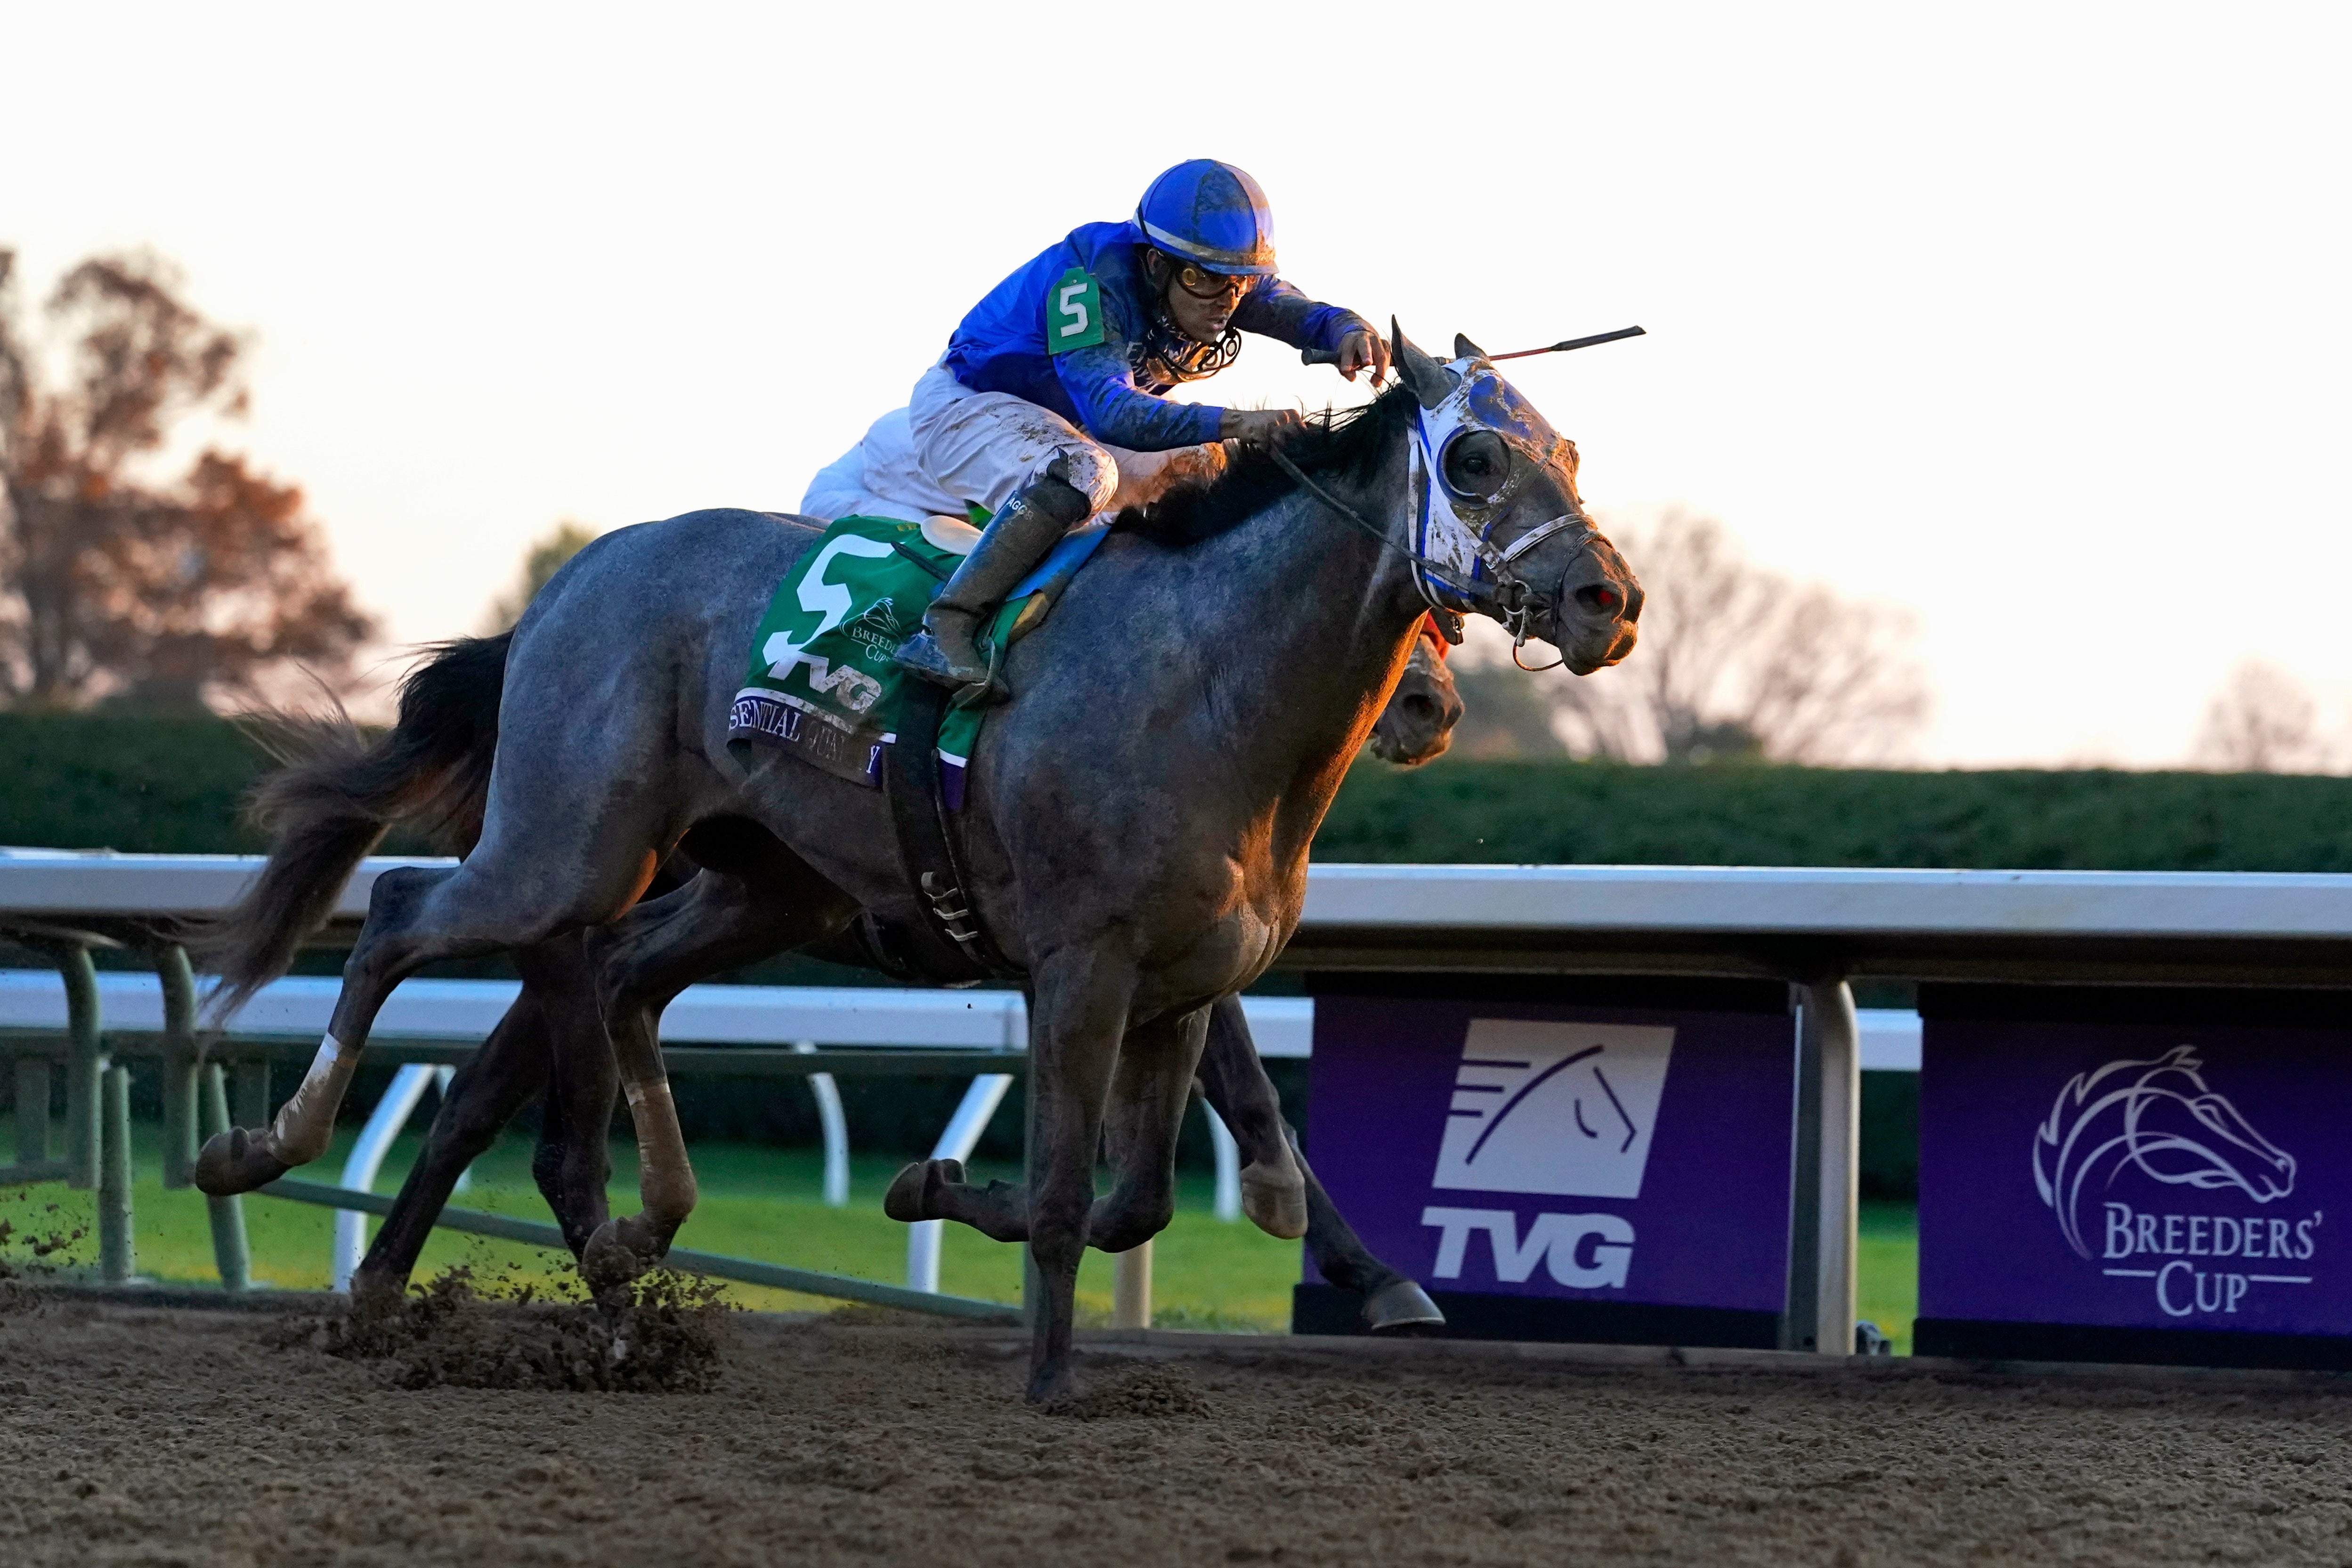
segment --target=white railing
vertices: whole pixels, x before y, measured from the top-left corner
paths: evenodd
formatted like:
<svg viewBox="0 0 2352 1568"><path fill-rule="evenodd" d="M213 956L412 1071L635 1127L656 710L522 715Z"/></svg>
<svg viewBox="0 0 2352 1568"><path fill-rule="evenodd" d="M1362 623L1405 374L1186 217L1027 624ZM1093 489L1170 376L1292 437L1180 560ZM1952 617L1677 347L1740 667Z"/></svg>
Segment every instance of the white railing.
<svg viewBox="0 0 2352 1568"><path fill-rule="evenodd" d="M1801 1342L1838 1350L1852 1334L1857 1075L1866 1067L1916 1066L1916 1020L1856 1016L1847 983L1851 976L2300 985L2352 984L2352 877L2324 874L2013 872L1742 868L1318 865L1310 869L1302 924L1282 960L1291 967L1746 976L1790 981L1803 1003L1798 1106L1810 1164L1797 1172L1794 1247L1817 1266L1792 1275L1790 1319ZM258 867L251 857L119 855L0 850L0 927L71 942L75 928L208 912L231 903ZM841 1029L864 1028L850 1044L877 1046L914 1037L900 1009L933 1008L923 1019L984 1036L988 1050L1017 1049L1026 1027L1016 996L895 992L860 993ZM665 1016L665 1039L756 1040L779 1045L824 1037L792 1018L796 1001L760 998L757 988L708 987ZM1293 1002L1253 1012L1253 1025L1267 1055L1304 1052L1312 1009ZM377 858L364 864L338 900L336 920L362 919L374 878L394 865L449 863ZM386 1011L403 1007L462 1009L442 983L409 983ZM93 1116L96 1048L83 1027L76 1072L83 1114ZM77 1169L94 1181L93 1139L78 1133ZM700 1006L730 1021L697 1026ZM312 1004L286 991L292 1012Z"/></svg>
<svg viewBox="0 0 2352 1568"><path fill-rule="evenodd" d="M787 1046L803 1053L826 1048L1024 1051L1027 1029L1024 1000L1019 993L703 984L688 987L667 1005L660 1027L666 1045ZM373 1033L379 1038L478 1043L488 1036L520 994L519 981L419 979L403 983L380 1013ZM341 1185L355 1192L371 1192L389 1150L430 1087L448 1085L450 1067L404 1063L364 1123L345 1164ZM326 977L288 977L267 985L237 1016L237 1037L314 1041L326 1028L341 983ZM55 970L0 969L0 1029L62 1032L69 1022L66 984ZM164 998L157 975L134 972L103 972L95 977L103 1016L113 1030L161 1031ZM1251 997L1243 1005L1264 1055L1303 1058L1311 1047L1312 1004L1305 999ZM823 1133L824 1200L835 1207L848 1202L850 1142L838 1088L832 1073L808 1073ZM1008 1073L976 1076L931 1156L968 1160L1013 1080ZM1213 1111L1205 1108L1215 1159L1215 1214L1229 1222L1240 1218L1239 1159L1234 1139ZM339 1209L331 1271L334 1290L345 1290L366 1249L366 1215ZM906 1281L910 1289L937 1293L940 1226L932 1221L910 1228Z"/></svg>

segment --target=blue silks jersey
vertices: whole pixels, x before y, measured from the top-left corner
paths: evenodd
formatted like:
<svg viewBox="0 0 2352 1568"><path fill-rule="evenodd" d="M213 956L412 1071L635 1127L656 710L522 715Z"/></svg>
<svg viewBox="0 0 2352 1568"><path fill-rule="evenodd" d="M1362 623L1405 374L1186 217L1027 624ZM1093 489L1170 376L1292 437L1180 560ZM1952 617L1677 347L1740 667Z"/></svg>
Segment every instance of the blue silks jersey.
<svg viewBox="0 0 2352 1568"><path fill-rule="evenodd" d="M1158 451L1215 440L1223 408L1167 402L1161 395L1175 384L1148 353L1151 302L1139 252L1148 242L1132 221L1084 225L1011 274L970 310L952 336L945 363L961 382L974 390L1008 393L1049 408L1099 441L1137 451ZM1246 278L1247 290L1232 317L1233 327L1305 349L1335 350L1349 331L1371 329L1354 312L1313 301L1278 277ZM1055 353L1048 343L1076 345Z"/></svg>

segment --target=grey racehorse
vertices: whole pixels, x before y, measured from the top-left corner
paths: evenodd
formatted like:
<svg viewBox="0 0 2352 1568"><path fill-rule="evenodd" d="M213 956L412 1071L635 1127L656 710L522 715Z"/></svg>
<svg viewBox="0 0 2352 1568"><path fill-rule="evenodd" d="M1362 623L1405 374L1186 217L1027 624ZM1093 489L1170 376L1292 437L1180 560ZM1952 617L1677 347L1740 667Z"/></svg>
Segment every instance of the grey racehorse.
<svg viewBox="0 0 2352 1568"><path fill-rule="evenodd" d="M1173 1149L1214 1003L1262 975L1299 921L1312 837L1407 658L1428 595L1451 595L1590 673L1632 650L1641 590L1622 558L1582 514L1573 451L1468 343L1449 366L1396 334L1400 385L1359 413L1314 423L1285 449L1239 459L1221 480L1124 518L1047 621L1005 660L1013 700L982 729L961 820L979 915L1030 981L1034 1184L971 1187L935 1162L891 1205L1028 1243L1043 1283L1027 1394L1038 1402L1069 1396L1075 1276L1085 1247L1123 1251L1162 1229L1174 1207ZM319 1057L271 1127L220 1134L199 1157L197 1184L215 1194L251 1189L320 1155L377 1010L400 979L432 962L535 945L563 931L594 926L601 1005L640 1140L642 1212L603 1225L583 1252L591 1279L619 1279L661 1257L696 1196L652 1022L669 989L720 963L825 939L866 909L901 924L920 919L878 794L771 752L730 753L725 722L753 627L806 537L758 514L706 511L607 534L574 558L535 600L510 645L480 843L456 868L403 868L380 876ZM280 967L373 837L324 828L281 847L215 948L232 1003ZM755 824L767 846L756 868L715 861L680 892L632 908L673 845L702 823ZM1257 1205L1298 1203L1304 1182L1287 1153L1255 1184ZM1108 1143L1114 1189L1097 1199L1092 1168ZM478 747L449 758L449 772L482 765Z"/></svg>
<svg viewBox="0 0 2352 1568"><path fill-rule="evenodd" d="M418 1156L353 1279L355 1296L404 1289L436 1220L467 1166L487 1151L508 1121L533 1095L547 1094L533 1174L575 1256L606 1219L609 1123L618 1088L582 933L567 932L516 955L524 984L518 999L450 1085ZM1239 1000L1227 996L1213 1007L1198 1078L1205 1098L1233 1131L1243 1158L1254 1172L1279 1168L1282 1146L1297 1147L1257 1055ZM1323 1278L1358 1295L1363 1329L1375 1333L1440 1327L1444 1319L1419 1285L1367 1249L1298 1154L1305 1188L1304 1238ZM398 736L372 744L343 725L328 725L281 735L280 756L293 764L273 783L268 802L274 826L283 829L306 814L351 808L353 782L376 751L399 751ZM1374 752L1404 766L1443 753L1464 709L1444 661L1430 653L1433 631L1424 637L1374 729ZM451 647L425 677L445 720L454 708L473 708L469 727L494 733L502 685L506 638ZM666 862L656 889L667 895L699 871L683 849ZM375 791L386 825L404 818L398 789ZM444 814L478 824L482 802L444 799ZM743 827L732 824L699 828L688 842L698 847ZM451 847L471 850L462 836Z"/></svg>

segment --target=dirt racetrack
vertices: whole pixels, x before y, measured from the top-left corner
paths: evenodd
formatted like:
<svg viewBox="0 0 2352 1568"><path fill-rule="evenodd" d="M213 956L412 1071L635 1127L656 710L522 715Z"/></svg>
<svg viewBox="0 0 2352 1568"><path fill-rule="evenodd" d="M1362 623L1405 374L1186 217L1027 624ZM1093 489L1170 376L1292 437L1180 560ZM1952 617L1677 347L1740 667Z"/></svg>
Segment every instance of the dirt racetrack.
<svg viewBox="0 0 2352 1568"><path fill-rule="evenodd" d="M2352 1556L2352 1384L2254 1374L2203 1380L1931 1375L1899 1366L1864 1372L1591 1365L1449 1350L1097 1347L1081 1414L1044 1415L1018 1404L1018 1352L1006 1335L877 1321L733 1321L709 1392L661 1394L393 1386L386 1363L331 1357L279 1314L151 1309L50 1298L0 1315L0 1559L5 1564L956 1564L1903 1563L2009 1562L2347 1563Z"/></svg>

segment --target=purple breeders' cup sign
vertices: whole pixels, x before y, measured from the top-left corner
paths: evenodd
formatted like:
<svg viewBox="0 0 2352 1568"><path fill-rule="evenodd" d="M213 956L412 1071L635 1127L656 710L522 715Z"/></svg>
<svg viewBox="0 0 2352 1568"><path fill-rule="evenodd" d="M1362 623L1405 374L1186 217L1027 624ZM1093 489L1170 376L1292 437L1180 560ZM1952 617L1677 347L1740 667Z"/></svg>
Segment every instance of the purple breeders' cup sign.
<svg viewBox="0 0 2352 1568"><path fill-rule="evenodd" d="M2310 998L2264 1007L2262 996L1930 986L1925 993L1920 1187L1920 1348L1958 1353L2189 1360L2242 1336L2352 1336L2352 1247L2337 1233L2352 1216L2352 1143L2343 1136L2341 1106L2352 1096L2352 1006L2331 1027ZM2247 1344L2212 1360L2246 1360Z"/></svg>
<svg viewBox="0 0 2352 1568"><path fill-rule="evenodd" d="M1762 1316L1710 1342L1770 1342L1785 1297L1794 1028L1778 988L1738 988L1769 999L1773 1011L1696 1011L1531 1001L1526 983L1492 982L1513 1000L1355 995L1318 989L1308 1154L1319 1177L1372 1251L1429 1287L1459 1330L1468 1318L1528 1337L1654 1337L1662 1321L1654 1312L1597 1327L1593 1316L1492 1308L1465 1299L1696 1309ZM1709 1329L1692 1319L1666 1337L1695 1343ZM1673 996L1674 987L1644 982L1648 997ZM1572 983L1559 982L1549 993L1573 995ZM1625 995L1623 984L1586 989ZM1322 1279L1308 1263L1309 1292Z"/></svg>

